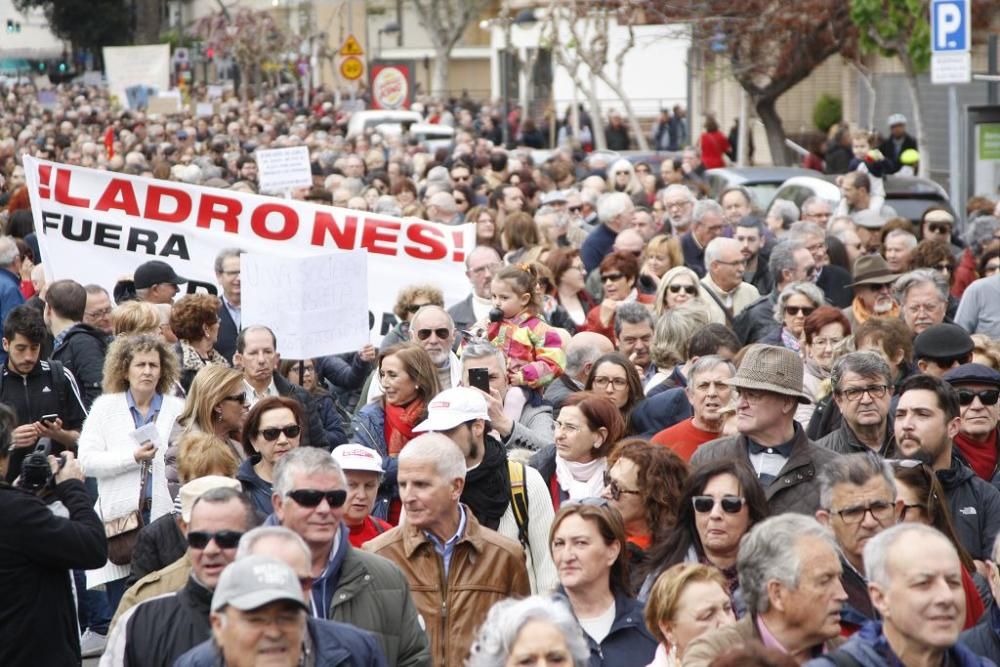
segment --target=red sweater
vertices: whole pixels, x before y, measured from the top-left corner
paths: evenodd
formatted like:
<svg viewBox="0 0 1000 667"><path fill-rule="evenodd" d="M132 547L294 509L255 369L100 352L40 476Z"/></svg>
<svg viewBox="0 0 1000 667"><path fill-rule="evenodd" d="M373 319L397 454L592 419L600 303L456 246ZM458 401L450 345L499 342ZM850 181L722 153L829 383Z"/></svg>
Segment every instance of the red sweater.
<svg viewBox="0 0 1000 667"><path fill-rule="evenodd" d="M389 530L393 527L386 522L373 516L368 516L362 523L356 526L349 526L349 540L352 546L359 549L368 541Z"/></svg>
<svg viewBox="0 0 1000 667"><path fill-rule="evenodd" d="M693 416L681 422L659 432L652 438L652 442L669 448L685 461L689 462L694 453L700 445L720 437L722 433L706 431L698 428L694 425Z"/></svg>

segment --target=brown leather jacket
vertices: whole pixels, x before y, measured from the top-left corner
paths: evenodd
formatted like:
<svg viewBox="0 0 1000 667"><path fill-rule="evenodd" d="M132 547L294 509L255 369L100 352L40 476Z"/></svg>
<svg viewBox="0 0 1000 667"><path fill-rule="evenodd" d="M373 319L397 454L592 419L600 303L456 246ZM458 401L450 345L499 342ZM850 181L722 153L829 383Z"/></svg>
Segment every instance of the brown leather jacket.
<svg viewBox="0 0 1000 667"><path fill-rule="evenodd" d="M494 603L509 597L524 597L530 594L530 586L522 548L518 543L480 525L466 506L466 525L464 534L454 546L447 579L444 575L443 559L421 529L405 523L367 542L362 548L389 559L399 566L409 581L413 598L426 626L435 667L461 667L470 651L476 632Z"/></svg>

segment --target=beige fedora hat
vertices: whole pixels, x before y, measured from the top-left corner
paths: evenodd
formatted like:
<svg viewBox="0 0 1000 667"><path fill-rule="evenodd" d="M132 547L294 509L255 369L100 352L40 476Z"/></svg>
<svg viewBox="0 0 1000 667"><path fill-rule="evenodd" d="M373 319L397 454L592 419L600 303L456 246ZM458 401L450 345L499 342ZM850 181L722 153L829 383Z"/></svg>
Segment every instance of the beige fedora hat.
<svg viewBox="0 0 1000 667"><path fill-rule="evenodd" d="M812 403L811 397L803 391L803 363L795 352L787 348L762 344L754 344L748 348L734 377L725 381L728 385L738 388L753 389L776 393L796 398L800 403Z"/></svg>

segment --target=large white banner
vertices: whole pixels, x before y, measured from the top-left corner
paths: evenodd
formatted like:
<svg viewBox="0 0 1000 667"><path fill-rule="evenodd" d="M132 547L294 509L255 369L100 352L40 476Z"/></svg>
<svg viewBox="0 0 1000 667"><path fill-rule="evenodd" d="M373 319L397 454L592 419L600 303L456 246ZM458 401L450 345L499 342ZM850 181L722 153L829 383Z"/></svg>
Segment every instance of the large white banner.
<svg viewBox="0 0 1000 667"><path fill-rule="evenodd" d="M103 58L110 92L117 97L124 108L132 108L127 91L131 88L153 88L153 95L166 92L170 86L170 44L111 47L103 47ZM147 101L149 96L147 90L132 96L133 100Z"/></svg>
<svg viewBox="0 0 1000 667"><path fill-rule="evenodd" d="M367 278L371 340L376 344L397 321L392 311L399 288L421 282L439 286L449 306L467 297L471 288L465 276L465 254L474 246L475 226L471 224L454 227L413 219L404 219L290 200L144 178L39 160L25 156L25 168L35 225L47 280L67 279L102 285L110 291L119 279L130 276L139 265L153 258L168 262L179 275L188 279L188 291L198 288L219 293L213 266L216 254L224 248L238 247L255 254L296 257L367 249ZM321 277L315 277L315 290L329 289ZM294 275L287 275L285 285L290 289Z"/></svg>

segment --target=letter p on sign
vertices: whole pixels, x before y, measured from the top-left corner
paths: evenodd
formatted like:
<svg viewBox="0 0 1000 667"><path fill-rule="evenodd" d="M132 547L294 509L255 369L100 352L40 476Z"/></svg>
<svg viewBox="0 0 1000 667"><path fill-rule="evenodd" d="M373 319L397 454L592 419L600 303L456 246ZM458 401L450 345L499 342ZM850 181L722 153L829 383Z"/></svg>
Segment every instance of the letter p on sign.
<svg viewBox="0 0 1000 667"><path fill-rule="evenodd" d="M931 45L933 53L952 53L970 50L970 0L932 0L931 7Z"/></svg>

